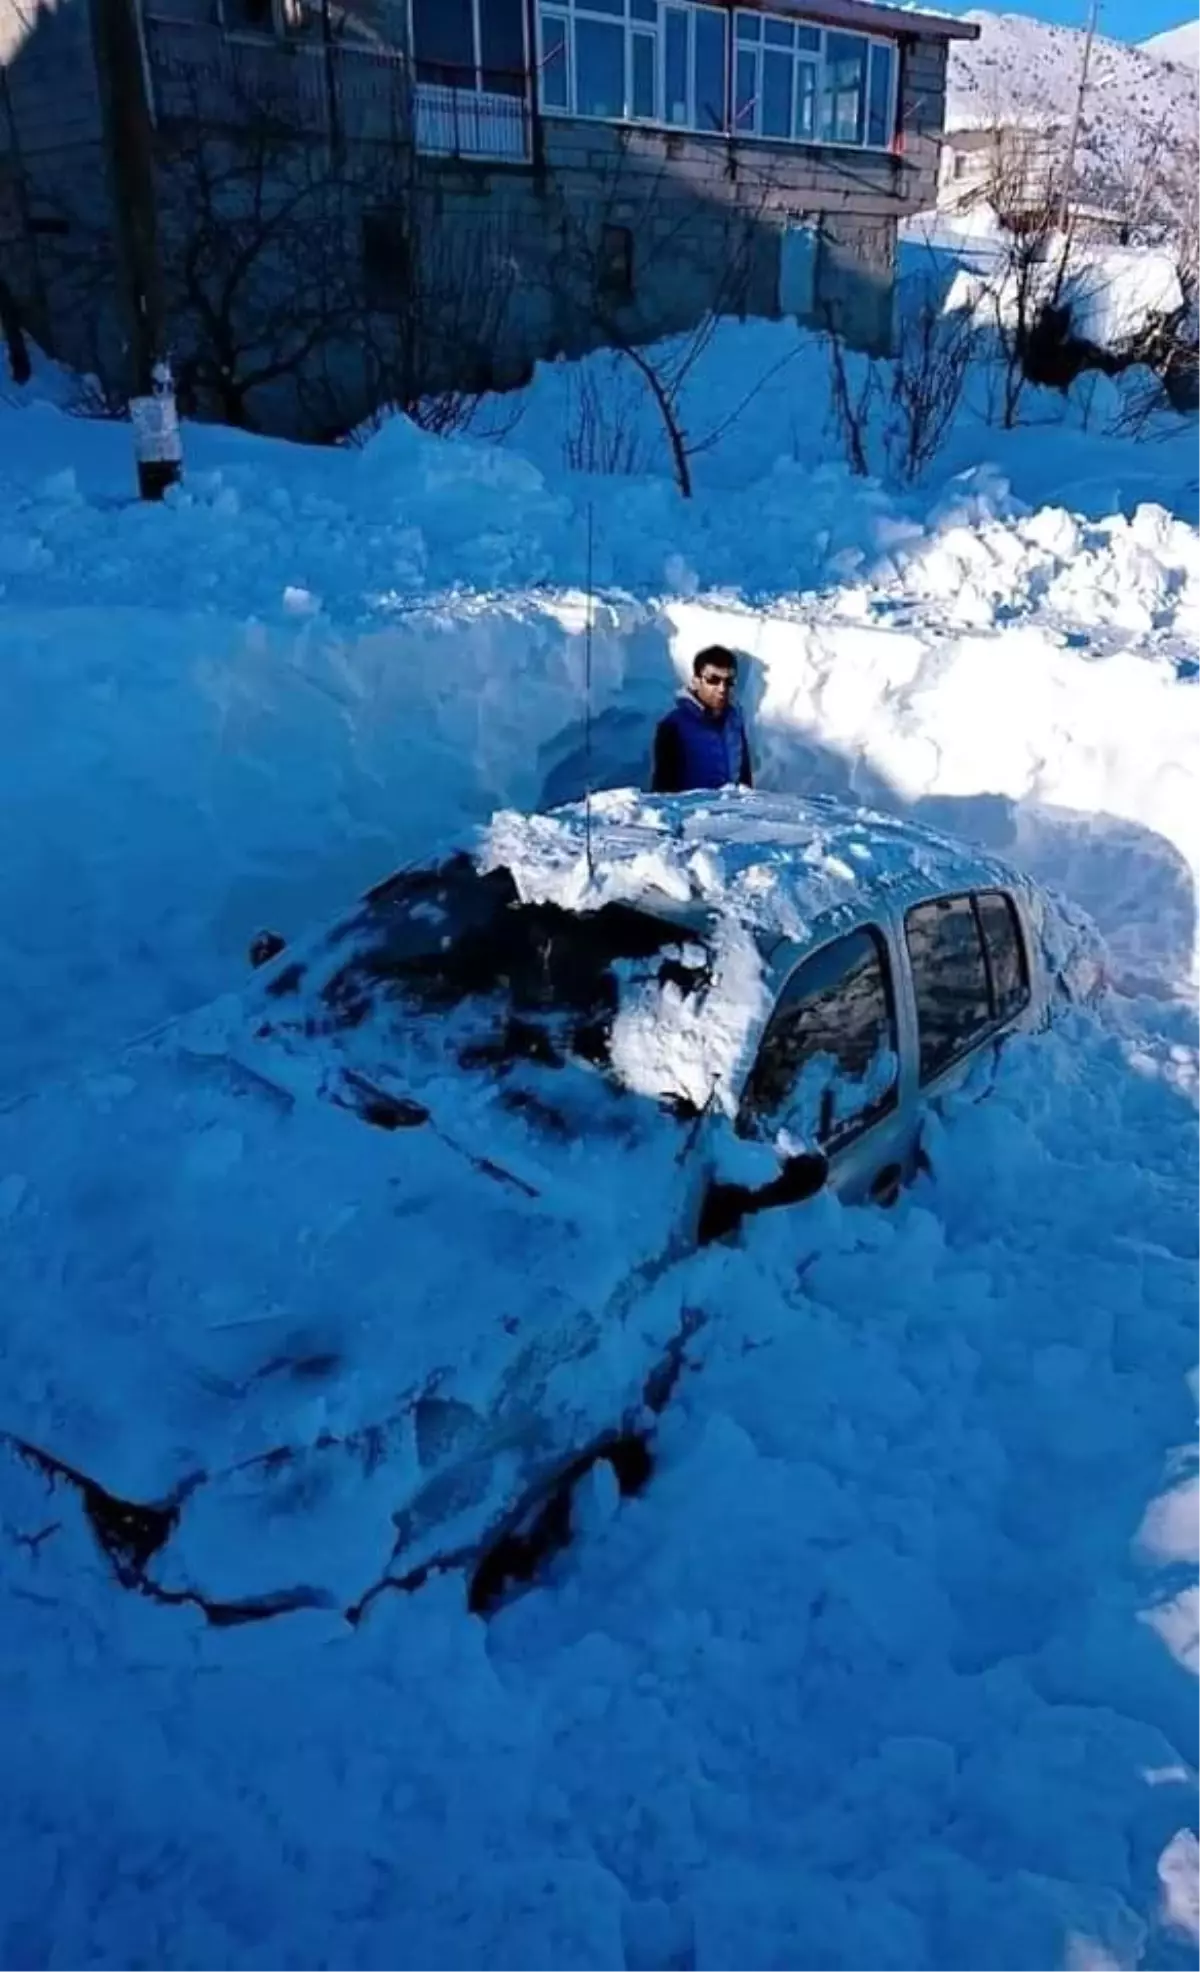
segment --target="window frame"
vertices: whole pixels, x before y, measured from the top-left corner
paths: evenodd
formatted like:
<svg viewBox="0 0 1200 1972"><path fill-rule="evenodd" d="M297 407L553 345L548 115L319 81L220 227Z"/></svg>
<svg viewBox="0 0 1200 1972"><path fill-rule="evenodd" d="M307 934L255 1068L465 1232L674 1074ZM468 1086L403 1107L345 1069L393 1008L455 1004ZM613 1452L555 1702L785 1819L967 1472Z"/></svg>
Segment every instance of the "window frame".
<svg viewBox="0 0 1200 1972"><path fill-rule="evenodd" d="M904 1034L891 941L886 925L873 919L857 923L805 951L790 969L775 996L769 1016L759 1036L752 1063L739 1095L737 1127L743 1135L751 1125L755 1135L762 1136L762 1116L750 1106L750 1094L755 1074L780 1010L799 975L815 960L864 933L874 947L882 981L895 1073L886 1095L851 1119L826 1141L819 1141L816 1146L831 1163L881 1124L891 1123L900 1112L904 1085Z"/></svg>
<svg viewBox="0 0 1200 1972"><path fill-rule="evenodd" d="M482 18L488 0L467 0L471 10L473 67L474 81L471 85L444 83L429 85L456 89L465 94L488 95L499 93L486 88L483 78L489 71L483 65ZM528 102L530 93L531 75L527 8L523 0L519 8L521 24L522 51L521 90L514 93L514 101L518 94ZM407 34L407 49L415 85L417 80L417 66L420 59L416 46L414 12L414 0L404 0L404 15ZM540 79L540 18L539 14L539 63L537 75ZM538 103L541 108L539 88Z"/></svg>
<svg viewBox="0 0 1200 1972"><path fill-rule="evenodd" d="M655 0L656 19L638 19L627 0L618 12L594 0L535 0L534 84L539 113L545 117L659 129L669 133L714 137L787 148L835 150L878 156L895 155L899 137L902 55L900 38L861 30L829 27L811 17L762 9L711 5L705 0ZM774 45L771 52L788 55L791 63L791 122L795 122L797 67L806 64L814 70L814 134L781 136L762 131L762 60L768 23L817 34L819 47L811 51ZM603 117L577 108L579 98L574 24L579 18L619 29L624 35L624 114ZM824 98L828 38L832 34L849 35L865 44L862 97L863 141L829 138L820 135L821 106ZM725 100L721 127L701 122L696 99L697 15L721 21L724 41ZM687 121L669 121L666 68L667 16L670 11L687 15ZM567 105L545 102L541 84L546 59L543 21L549 16L563 25L567 58ZM762 25L754 51L757 82L750 124L739 119L737 83L738 45L738 20L752 17ZM652 37L655 45L655 114L644 115L633 112L633 39L639 33ZM886 139L881 143L870 143L872 66L876 47L888 52L890 75Z"/></svg>
<svg viewBox="0 0 1200 1972"><path fill-rule="evenodd" d="M1032 977L1022 912L1013 893L996 884L988 884L965 890L948 891L918 899L905 909L900 931L912 994L916 1051L915 1070L918 1091L924 1091L967 1060L975 1052L1010 1027L1032 1003ZM918 912L937 905L968 901L982 958L990 1013L989 1021L927 1075L921 1061L921 1019L916 967L909 941L909 920ZM980 899L998 898L1008 912L1018 952L1023 993L1022 1001L1011 1012L997 1013L997 992L994 965L980 907Z"/></svg>

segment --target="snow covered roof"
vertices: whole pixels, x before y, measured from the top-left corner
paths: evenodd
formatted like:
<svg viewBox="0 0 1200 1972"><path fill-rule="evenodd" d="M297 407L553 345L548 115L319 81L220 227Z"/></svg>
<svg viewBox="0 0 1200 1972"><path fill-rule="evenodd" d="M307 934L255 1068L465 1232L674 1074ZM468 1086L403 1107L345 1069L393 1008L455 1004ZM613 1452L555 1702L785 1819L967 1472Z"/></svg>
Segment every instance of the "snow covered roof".
<svg viewBox="0 0 1200 1972"><path fill-rule="evenodd" d="M544 816L502 812L484 833L478 858L484 868L507 867L523 899L583 911L622 901L691 924L710 913L734 919L753 931L760 944L807 937L818 920L868 915L882 892L924 891L1007 876L1001 865L923 826L819 796L808 798L733 789L662 798L628 790L594 796L590 819L583 803Z"/></svg>

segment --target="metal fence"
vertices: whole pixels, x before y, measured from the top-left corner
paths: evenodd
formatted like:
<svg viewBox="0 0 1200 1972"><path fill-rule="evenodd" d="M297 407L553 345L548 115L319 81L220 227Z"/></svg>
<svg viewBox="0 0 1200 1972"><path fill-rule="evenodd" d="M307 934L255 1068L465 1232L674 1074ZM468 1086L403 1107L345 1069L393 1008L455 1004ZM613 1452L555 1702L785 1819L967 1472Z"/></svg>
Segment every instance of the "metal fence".
<svg viewBox="0 0 1200 1972"><path fill-rule="evenodd" d="M215 125L238 126L263 115L305 134L379 140L402 136L409 125L410 85L408 65L400 53L339 41L230 35L213 26L145 17L146 48L155 114L160 119L187 117Z"/></svg>
<svg viewBox="0 0 1200 1972"><path fill-rule="evenodd" d="M420 81L415 86L415 128L417 149L426 153L504 161L529 159L530 151L529 111L525 97Z"/></svg>
<svg viewBox="0 0 1200 1972"><path fill-rule="evenodd" d="M530 115L526 96L428 81L414 82L403 52L337 39L327 43L318 36L233 34L210 24L146 13L144 20L147 58L155 114L161 119L187 117L216 125L235 126L264 114L298 131L362 141L398 139L414 131L417 150L433 155L517 162L530 158Z"/></svg>

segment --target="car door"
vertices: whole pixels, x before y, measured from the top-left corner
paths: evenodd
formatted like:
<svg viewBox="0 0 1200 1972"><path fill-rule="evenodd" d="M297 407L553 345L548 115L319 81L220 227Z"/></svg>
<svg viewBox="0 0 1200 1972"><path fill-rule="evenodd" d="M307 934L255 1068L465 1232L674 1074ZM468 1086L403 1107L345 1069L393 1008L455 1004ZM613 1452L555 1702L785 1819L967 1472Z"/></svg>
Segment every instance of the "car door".
<svg viewBox="0 0 1200 1972"><path fill-rule="evenodd" d="M911 1164L914 1130L902 1066L902 1005L897 994L892 946L883 924L864 923L823 944L798 962L781 989L744 1089L738 1119L738 1131L792 1151L819 1149L829 1161L829 1184L848 1202L867 1198L893 1203Z"/></svg>
<svg viewBox="0 0 1200 1972"><path fill-rule="evenodd" d="M949 1092L962 1085L987 1049L995 1054L1030 1002L1031 980L1028 943L1018 904L1011 894L997 887L933 897L911 906L904 916L903 937L909 965L916 1030L917 1078L920 1101L936 1105Z"/></svg>

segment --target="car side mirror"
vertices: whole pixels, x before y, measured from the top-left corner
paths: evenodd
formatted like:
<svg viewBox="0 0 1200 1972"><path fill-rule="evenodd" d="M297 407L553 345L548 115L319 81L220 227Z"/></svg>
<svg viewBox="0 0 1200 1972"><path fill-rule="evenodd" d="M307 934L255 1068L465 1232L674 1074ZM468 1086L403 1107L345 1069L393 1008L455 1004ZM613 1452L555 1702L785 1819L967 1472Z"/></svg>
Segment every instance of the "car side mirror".
<svg viewBox="0 0 1200 1972"><path fill-rule="evenodd" d="M801 1203L818 1194L825 1186L829 1173L828 1159L820 1152L806 1151L786 1159L778 1176L766 1184L757 1187L714 1181L705 1195L697 1236L699 1245L705 1245L732 1233L746 1217L776 1207Z"/></svg>

